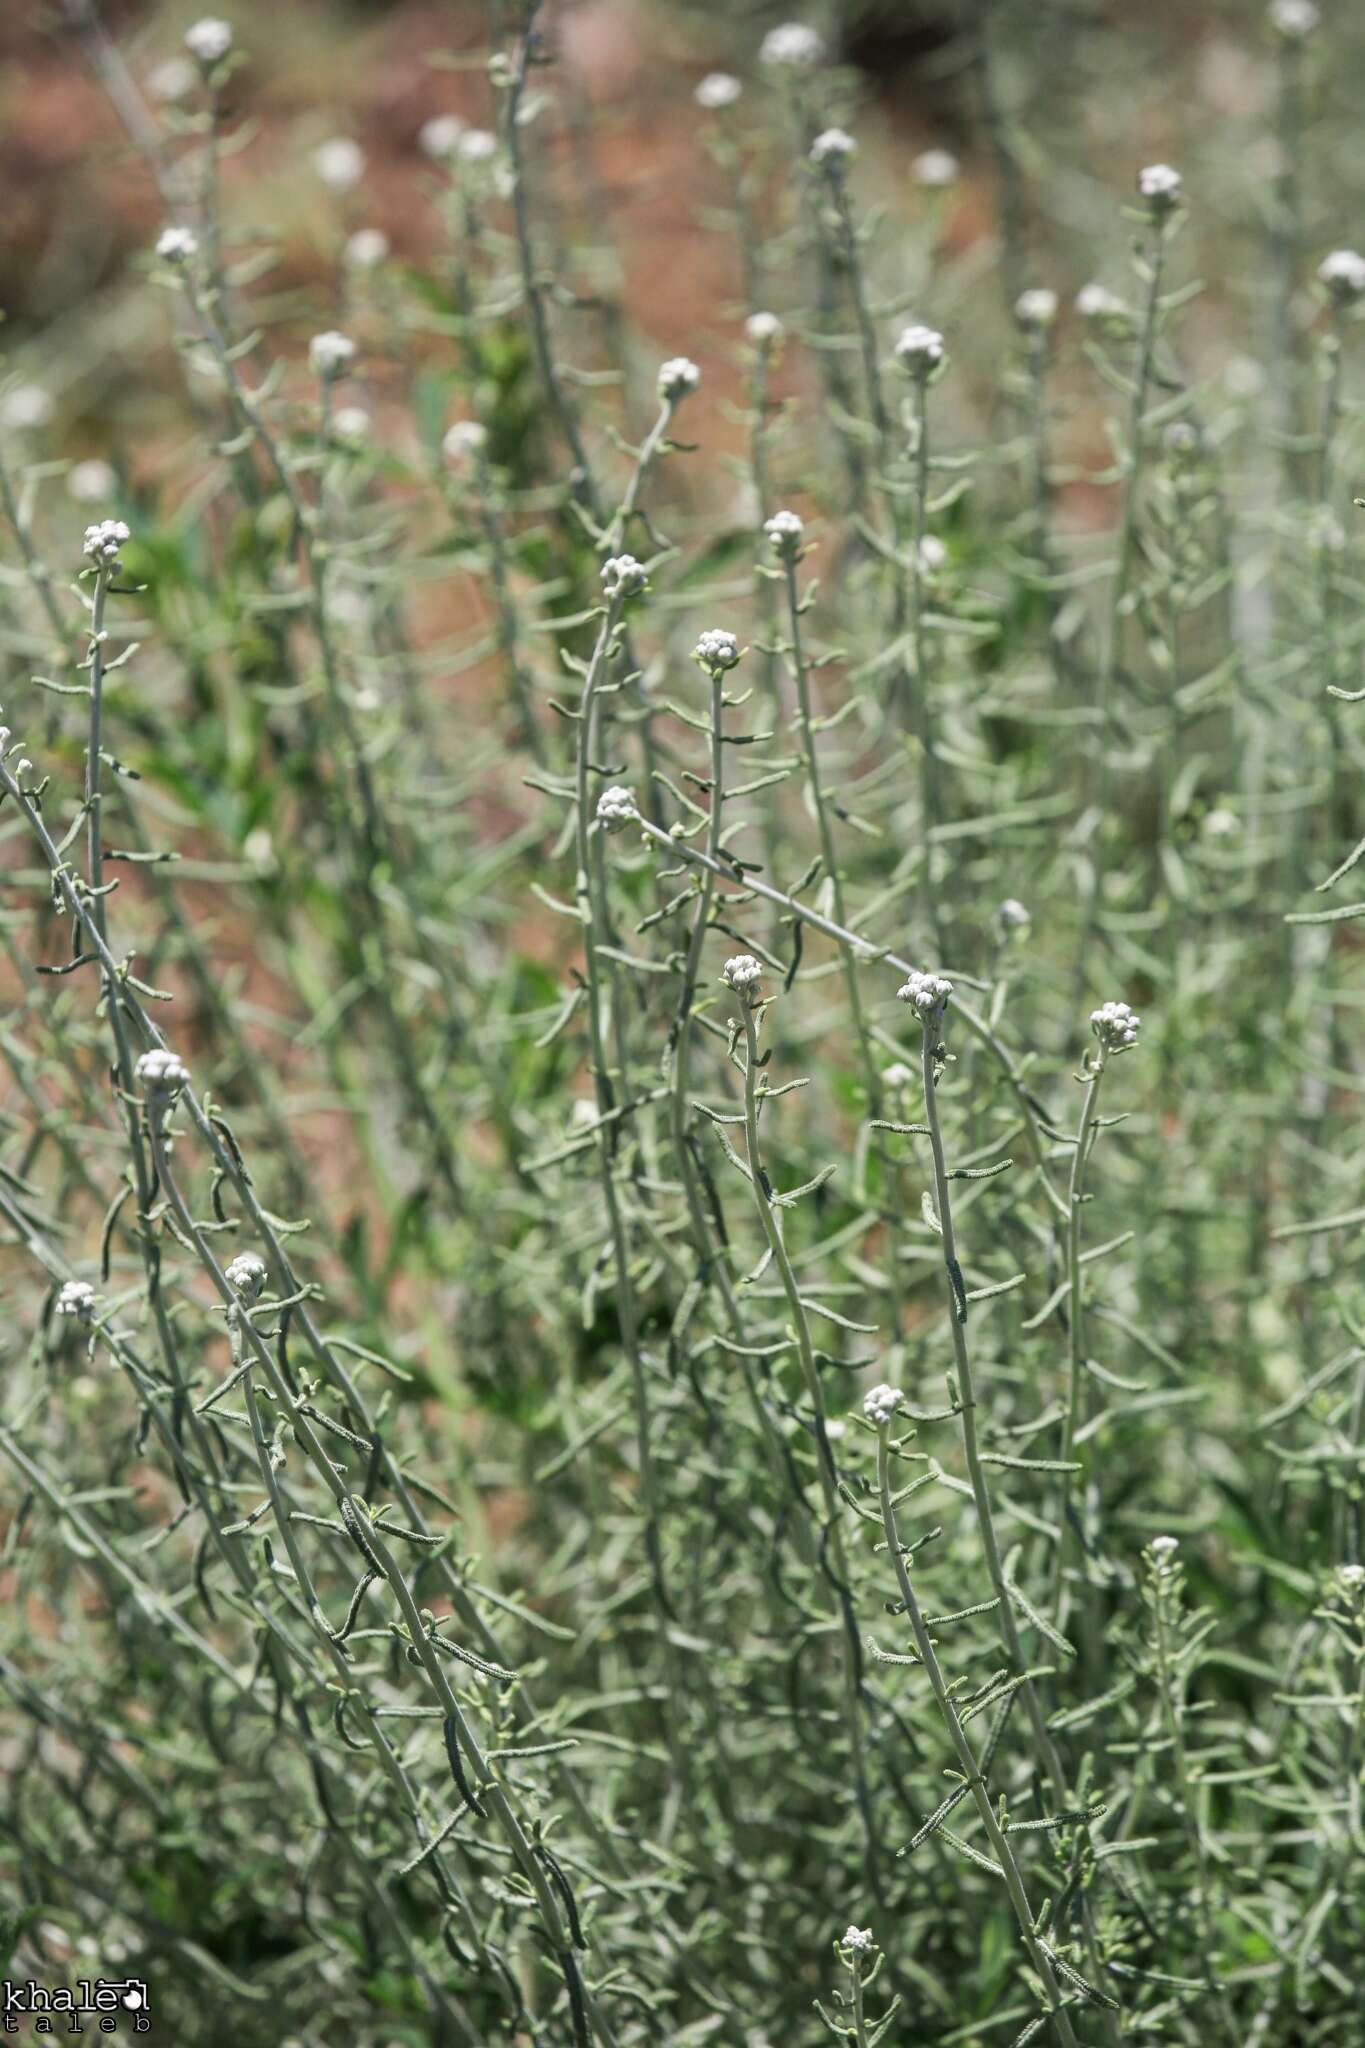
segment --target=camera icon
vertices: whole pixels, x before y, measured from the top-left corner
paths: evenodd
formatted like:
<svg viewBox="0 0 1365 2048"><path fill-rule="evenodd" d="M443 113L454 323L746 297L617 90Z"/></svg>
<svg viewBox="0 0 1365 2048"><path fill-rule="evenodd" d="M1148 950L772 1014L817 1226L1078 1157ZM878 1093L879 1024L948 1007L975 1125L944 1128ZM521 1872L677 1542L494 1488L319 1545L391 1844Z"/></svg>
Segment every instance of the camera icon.
<svg viewBox="0 0 1365 2048"><path fill-rule="evenodd" d="M146 2012L148 2008L148 1989L145 1981L130 1978L122 1980L103 1980L101 1988L116 1994L122 2007L129 2012Z"/></svg>

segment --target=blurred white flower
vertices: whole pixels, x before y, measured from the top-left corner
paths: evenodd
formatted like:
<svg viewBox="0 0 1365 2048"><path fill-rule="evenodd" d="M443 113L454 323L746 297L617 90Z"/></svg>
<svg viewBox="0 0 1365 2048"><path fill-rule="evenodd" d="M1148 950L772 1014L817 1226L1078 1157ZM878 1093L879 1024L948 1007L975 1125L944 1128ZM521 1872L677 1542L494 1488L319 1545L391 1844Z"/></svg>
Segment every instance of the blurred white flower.
<svg viewBox="0 0 1365 2048"><path fill-rule="evenodd" d="M352 138L334 137L322 143L313 151L312 161L316 174L325 186L334 193L343 194L351 190L359 183L365 168L365 156L359 145Z"/></svg>
<svg viewBox="0 0 1365 2048"><path fill-rule="evenodd" d="M117 488L116 474L110 464L99 458L88 458L73 465L67 476L67 490L72 499L83 504L99 502L112 496Z"/></svg>
<svg viewBox="0 0 1365 2048"><path fill-rule="evenodd" d="M379 267L387 260L391 249L389 238L384 231L375 227L364 227L352 233L345 244L344 261L350 267L359 270L369 270Z"/></svg>
<svg viewBox="0 0 1365 2048"><path fill-rule="evenodd" d="M931 148L918 155L911 165L911 175L918 184L928 189L943 189L957 182L960 175L959 160L950 152L941 148Z"/></svg>
<svg viewBox="0 0 1365 2048"><path fill-rule="evenodd" d="M712 72L704 77L695 88L694 99L697 105L707 111L719 111L736 103L742 95L742 86L739 79L730 74L722 72Z"/></svg>
<svg viewBox="0 0 1365 2048"><path fill-rule="evenodd" d="M55 409L52 397L44 387L33 383L23 383L13 387L0 398L0 425L11 431L27 431L41 428L51 421Z"/></svg>
<svg viewBox="0 0 1365 2048"><path fill-rule="evenodd" d="M187 98L194 90L198 82L198 71L186 57L172 56L157 64L148 75L146 85L149 96L164 104L175 104Z"/></svg>
<svg viewBox="0 0 1365 2048"><path fill-rule="evenodd" d="M433 161L448 161L453 157L465 129L464 121L452 113L432 117L424 123L419 133L419 148Z"/></svg>
<svg viewBox="0 0 1365 2048"><path fill-rule="evenodd" d="M789 22L773 28L764 38L759 51L759 62L775 68L813 68L823 61L825 54L825 42L816 30L803 23Z"/></svg>
<svg viewBox="0 0 1365 2048"><path fill-rule="evenodd" d="M309 343L309 360L314 372L321 378L329 381L342 375L355 358L357 346L348 336L335 329L316 334Z"/></svg>
<svg viewBox="0 0 1365 2048"><path fill-rule="evenodd" d="M208 67L220 61L232 47L233 33L231 24L224 19L212 16L201 18L187 30L184 37L185 48L204 66Z"/></svg>

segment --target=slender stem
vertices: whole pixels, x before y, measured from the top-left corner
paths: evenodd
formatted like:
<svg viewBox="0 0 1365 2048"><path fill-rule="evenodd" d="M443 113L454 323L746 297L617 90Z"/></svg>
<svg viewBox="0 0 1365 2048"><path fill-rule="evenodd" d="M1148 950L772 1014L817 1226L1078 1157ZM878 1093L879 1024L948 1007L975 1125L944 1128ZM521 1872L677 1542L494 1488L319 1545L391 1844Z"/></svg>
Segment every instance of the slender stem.
<svg viewBox="0 0 1365 2048"><path fill-rule="evenodd" d="M890 1476L890 1422L878 1425L877 1466L879 1499L886 1542L894 1563L901 1599L910 1622L917 1650L954 1752L956 1764L967 1784L995 1858L1002 1871L1023 1944L1032 1967L1044 1987L1057 2037L1068 2048L1076 2048L1076 2037L1060 1991L1051 1959L1035 1931L1036 1921L1011 1842L998 1819L977 1758L945 1680L934 1643L920 1607L897 1528Z"/></svg>
<svg viewBox="0 0 1365 2048"><path fill-rule="evenodd" d="M1085 1279L1081 1256L1081 1217L1084 1200L1084 1176L1095 1133L1095 1117L1107 1058L1102 1044L1092 1058L1073 1155L1067 1195L1066 1245L1068 1332L1068 1382L1059 1456L1063 1462L1070 1464L1077 1427L1082 1419L1085 1357L1083 1292ZM1060 1474L1059 1497L1059 1530L1053 1581L1054 1601L1062 1596L1073 1509L1071 1471Z"/></svg>
<svg viewBox="0 0 1365 2048"><path fill-rule="evenodd" d="M865 1831L873 1887L880 1893L880 1845L867 1781L862 1728L862 1658L842 1529L838 1474L829 1437L824 1397L807 1313L775 1209L773 1186L763 1162L759 1131L760 1069L755 1013L746 995L739 995L745 1039L744 1110L749 1177L764 1238L779 1275L788 1309L813 1425L829 1555L843 1626L841 1633L846 1722L852 1750L856 1790Z"/></svg>

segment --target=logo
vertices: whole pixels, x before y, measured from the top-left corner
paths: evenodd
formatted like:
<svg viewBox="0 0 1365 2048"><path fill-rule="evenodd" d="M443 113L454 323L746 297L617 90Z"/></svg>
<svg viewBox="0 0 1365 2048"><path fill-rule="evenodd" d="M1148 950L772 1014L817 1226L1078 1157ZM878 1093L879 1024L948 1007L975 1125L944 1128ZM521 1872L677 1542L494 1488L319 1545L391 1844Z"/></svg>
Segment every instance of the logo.
<svg viewBox="0 0 1365 2048"><path fill-rule="evenodd" d="M32 1982L0 1981L0 2034L16 2035L23 2031L42 2036L145 2034L151 2031L148 1988L142 1979L79 1979L75 1986L49 1987Z"/></svg>

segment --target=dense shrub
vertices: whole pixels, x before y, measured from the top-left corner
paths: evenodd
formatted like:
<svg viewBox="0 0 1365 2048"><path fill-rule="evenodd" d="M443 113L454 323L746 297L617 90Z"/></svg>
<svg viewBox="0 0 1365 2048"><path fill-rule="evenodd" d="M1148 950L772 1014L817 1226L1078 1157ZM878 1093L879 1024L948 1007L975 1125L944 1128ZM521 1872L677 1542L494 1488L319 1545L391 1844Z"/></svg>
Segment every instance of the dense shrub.
<svg viewBox="0 0 1365 2048"><path fill-rule="evenodd" d="M464 20L405 175L407 245L366 218L366 156L345 132L300 147L330 251L320 279L250 210L254 75L240 24L125 53L81 4L65 29L117 112L163 218L124 302L157 309L135 402L51 414L35 328L0 399L5 543L3 1321L5 1886L10 1978L136 1977L166 2038L207 2043L724 2044L1359 2043L1365 1934L1365 1315L1351 1266L1358 1237L1360 608L1351 385L1365 268L1332 195L1363 37L1287 0L1206 46L1170 105L1128 42L1055 3L967 9L947 42L972 158L915 157L822 28L765 21L735 73L703 73L705 14L622 15L649 55L643 177L683 161L688 327L655 333L679 280L614 239L635 172L595 155L593 105L535 7ZM1126 160L1133 106L1186 141L1180 166Z"/></svg>

